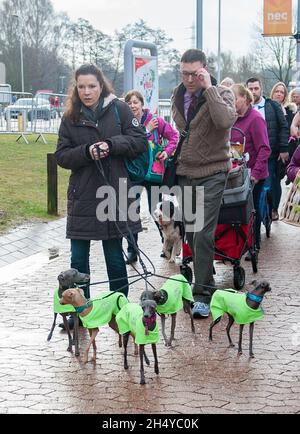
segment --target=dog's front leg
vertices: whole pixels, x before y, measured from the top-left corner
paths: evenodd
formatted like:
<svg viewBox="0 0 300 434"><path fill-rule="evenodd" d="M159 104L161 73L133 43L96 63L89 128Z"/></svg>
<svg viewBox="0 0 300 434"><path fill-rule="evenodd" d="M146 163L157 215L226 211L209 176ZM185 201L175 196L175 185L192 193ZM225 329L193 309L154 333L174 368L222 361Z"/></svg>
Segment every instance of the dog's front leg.
<svg viewBox="0 0 300 434"><path fill-rule="evenodd" d="M62 314L64 327L67 332L68 336L69 345L67 349L67 351L72 352L72 348L73 342L69 326L67 319L66 314Z"/></svg>
<svg viewBox="0 0 300 434"><path fill-rule="evenodd" d="M254 358L253 347L253 338L254 326L254 322L251 322L249 326L249 354L250 358Z"/></svg>
<svg viewBox="0 0 300 434"><path fill-rule="evenodd" d="M168 342L168 346L171 346L171 344L174 338L175 334L176 322L176 318L177 314L176 313L172 313L174 314L171 314L171 333L170 338Z"/></svg>
<svg viewBox="0 0 300 434"><path fill-rule="evenodd" d="M145 384L144 365L143 363L144 361L144 344L140 344L139 347L140 365L140 384L143 385Z"/></svg>
<svg viewBox="0 0 300 434"><path fill-rule="evenodd" d="M165 314L161 314L161 321L162 329L162 333L165 343L166 347L168 344L168 339L166 335L165 328Z"/></svg>
<svg viewBox="0 0 300 434"><path fill-rule="evenodd" d="M75 347L75 356L79 356L80 355L79 348L79 319L77 315L78 314L74 314L76 313L72 314L74 318L74 322L73 339L73 343Z"/></svg>
<svg viewBox="0 0 300 434"><path fill-rule="evenodd" d="M239 334L238 350L238 355L242 355L242 337L244 325L242 324L240 325Z"/></svg>
<svg viewBox="0 0 300 434"><path fill-rule="evenodd" d="M177 247L176 242L175 242L172 247L171 255L169 261L169 263L175 263L176 256L177 252Z"/></svg>
<svg viewBox="0 0 300 434"><path fill-rule="evenodd" d="M155 344L151 344L155 362L154 365L154 372L158 375L159 373L158 360L156 348L156 344L154 343Z"/></svg>
<svg viewBox="0 0 300 434"><path fill-rule="evenodd" d="M94 329L89 329L90 338L87 346L86 347L84 351L83 358L83 363L87 363L88 361L88 356L89 350L91 345L93 345L93 352L94 350L92 361L95 361L96 359L96 346L95 339L99 331L98 327Z"/></svg>
<svg viewBox="0 0 300 434"><path fill-rule="evenodd" d="M191 322L191 329L192 333L195 333L195 329L193 316L191 306L191 304L189 300L183 299L183 304L184 312L189 314Z"/></svg>
<svg viewBox="0 0 300 434"><path fill-rule="evenodd" d="M163 245L163 252L165 255L166 259L168 259L169 260L171 256L170 247L168 242L165 237Z"/></svg>
<svg viewBox="0 0 300 434"><path fill-rule="evenodd" d="M226 330L229 342L229 346L232 347L234 347L235 346L232 341L230 335L230 330L234 322L234 318L229 314L228 315L229 320L226 328Z"/></svg>

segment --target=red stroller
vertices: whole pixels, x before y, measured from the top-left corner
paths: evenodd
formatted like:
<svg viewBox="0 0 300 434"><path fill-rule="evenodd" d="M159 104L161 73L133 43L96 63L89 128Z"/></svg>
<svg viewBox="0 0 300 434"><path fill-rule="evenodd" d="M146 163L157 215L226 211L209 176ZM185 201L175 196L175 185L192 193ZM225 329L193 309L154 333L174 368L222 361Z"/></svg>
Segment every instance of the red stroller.
<svg viewBox="0 0 300 434"><path fill-rule="evenodd" d="M255 251L255 235L254 231L255 213L253 205L252 188L250 178L250 173L246 166L246 157L244 156L245 140L245 135L241 130L234 128L240 132L243 138L243 143L231 143L232 151L232 161L233 167L230 172L224 193L217 226L215 234L215 247L214 260L229 261L233 266L233 279L234 287L238 290L242 289L245 283L245 270L240 264L241 259L246 252L250 253L253 272L257 273L257 255ZM181 272L190 283L193 278L192 268L188 265L192 260L192 256L187 242L183 242Z"/></svg>

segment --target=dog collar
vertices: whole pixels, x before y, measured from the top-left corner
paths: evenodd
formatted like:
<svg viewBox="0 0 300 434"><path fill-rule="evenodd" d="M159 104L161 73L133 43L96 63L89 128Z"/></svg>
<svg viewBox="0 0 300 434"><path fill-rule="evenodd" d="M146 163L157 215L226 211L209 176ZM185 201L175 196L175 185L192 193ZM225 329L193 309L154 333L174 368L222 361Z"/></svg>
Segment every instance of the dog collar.
<svg viewBox="0 0 300 434"><path fill-rule="evenodd" d="M77 307L75 307L75 311L79 314L83 312L84 310L92 305L92 301L90 299L87 303L81 306Z"/></svg>
<svg viewBox="0 0 300 434"><path fill-rule="evenodd" d="M262 302L263 298L262 296L258 296L248 292L246 297L251 300L255 302L260 303Z"/></svg>
<svg viewBox="0 0 300 434"><path fill-rule="evenodd" d="M143 323L145 327L145 335L148 336L149 334L149 328L151 331L152 326L155 325L156 319L156 314L154 313L150 318L143 317Z"/></svg>

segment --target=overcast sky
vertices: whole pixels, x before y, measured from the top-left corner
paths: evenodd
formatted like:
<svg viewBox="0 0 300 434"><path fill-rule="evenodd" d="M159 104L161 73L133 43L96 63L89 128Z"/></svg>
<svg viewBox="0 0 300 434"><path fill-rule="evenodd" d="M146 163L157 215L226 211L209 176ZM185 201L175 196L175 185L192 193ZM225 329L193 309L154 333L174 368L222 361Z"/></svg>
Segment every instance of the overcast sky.
<svg viewBox="0 0 300 434"><path fill-rule="evenodd" d="M111 35L115 29L119 29L142 18L152 28L158 27L164 29L169 37L174 39L173 46L181 52L192 47L192 27L195 22L196 0L98 0L85 2L81 0L52 0L56 11L66 11L72 20L76 20L80 17L88 20L95 28ZM251 50L251 25L256 22L263 7L263 0L221 0L222 8L222 30L221 49L225 51L232 50L233 54L240 55L245 54ZM204 0L204 27L203 32L204 50L217 52L218 29L217 25L218 19L218 6L219 0Z"/></svg>

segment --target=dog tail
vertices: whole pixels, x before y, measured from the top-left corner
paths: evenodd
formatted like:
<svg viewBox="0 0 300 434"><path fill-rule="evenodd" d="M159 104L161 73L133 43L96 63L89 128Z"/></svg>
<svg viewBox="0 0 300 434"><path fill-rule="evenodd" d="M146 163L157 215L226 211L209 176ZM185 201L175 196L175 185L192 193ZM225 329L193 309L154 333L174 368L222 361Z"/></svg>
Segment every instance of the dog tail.
<svg viewBox="0 0 300 434"><path fill-rule="evenodd" d="M49 334L47 338L47 341L50 341L52 337L53 332L56 325L57 313L54 313L54 320Z"/></svg>

